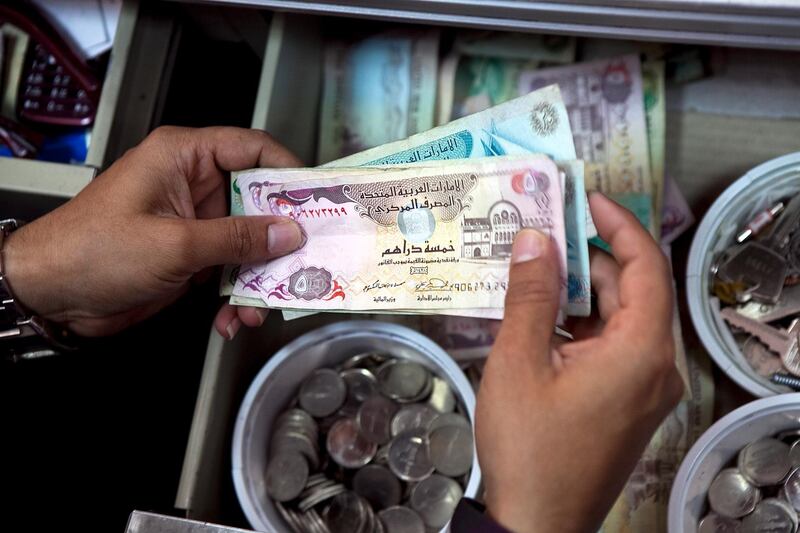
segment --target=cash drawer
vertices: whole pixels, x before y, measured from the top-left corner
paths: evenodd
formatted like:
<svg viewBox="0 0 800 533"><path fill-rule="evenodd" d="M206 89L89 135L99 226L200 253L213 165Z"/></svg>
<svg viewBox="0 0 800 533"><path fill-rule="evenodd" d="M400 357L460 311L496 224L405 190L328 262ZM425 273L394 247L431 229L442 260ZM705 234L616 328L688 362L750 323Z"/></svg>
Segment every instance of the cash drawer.
<svg viewBox="0 0 800 533"><path fill-rule="evenodd" d="M668 173L679 183L698 218L721 190L748 169L772 157L798 149L800 134L800 109L788 96L798 85L791 66L800 60L798 53L738 48L703 48L720 70L717 77L668 88L666 154ZM190 517L248 528L233 493L230 456L231 434L240 402L252 378L275 350L301 333L327 323L361 317L323 315L285 323L274 311L260 330L240 332L234 341L226 342L212 330L175 505ZM382 23L356 18L345 19L323 15L278 12L271 19L251 122L252 127L266 130L309 163L315 161L320 97L324 74L324 32L334 24L355 28L373 28ZM623 54L625 42L582 39L581 52L586 56ZM681 263L689 239L686 235L676 244L675 269L678 287L682 288ZM337 4L336 15L358 17L366 14L362 10ZM260 2L282 8L305 9L309 3ZM764 89L752 82L757 75L780 80ZM413 318L403 317L382 318L418 328ZM684 325L688 345L697 345L688 320ZM450 34L459 30L447 26L442 32ZM458 23L456 16L446 19L447 24ZM741 105L742 101L755 102L751 105ZM773 106L774 98L782 103Z"/></svg>

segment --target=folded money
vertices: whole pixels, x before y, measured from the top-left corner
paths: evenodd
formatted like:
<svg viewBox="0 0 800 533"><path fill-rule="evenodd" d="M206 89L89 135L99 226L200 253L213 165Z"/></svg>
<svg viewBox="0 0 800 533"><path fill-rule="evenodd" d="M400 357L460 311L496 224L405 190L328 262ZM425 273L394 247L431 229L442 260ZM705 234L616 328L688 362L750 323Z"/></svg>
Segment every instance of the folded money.
<svg viewBox="0 0 800 533"><path fill-rule="evenodd" d="M569 282L569 303L565 310L566 314L586 317L590 311L590 287L588 249L586 240L587 214L582 162L575 162L575 150L566 110L557 86L551 85L487 110L396 142L387 144L329 163L325 167L346 167L402 165L438 165L462 158L483 158L517 154L543 153L559 161L567 184L562 191L565 197ZM266 306L262 299L233 294L233 287L238 275L238 270L228 270L224 273L222 293L231 296L230 302L235 305ZM235 180L232 184L232 215L244 214L241 192ZM502 313L474 310L469 316L502 318ZM297 318L310 314L299 310L295 313L284 312L284 318ZM429 312L455 314L451 309ZM459 309L458 315L468 314Z"/></svg>
<svg viewBox="0 0 800 533"><path fill-rule="evenodd" d="M308 243L303 249L264 264L242 266L232 294L261 300L270 307L295 309L367 311L378 310L411 310L418 312L446 309L503 309L513 238L522 228L533 227L551 236L561 255L563 304L566 305L567 265L564 210L559 169L552 160L543 154L454 161L431 167L277 169L257 169L235 173L246 215L274 214L291 217L301 225L308 236Z"/></svg>

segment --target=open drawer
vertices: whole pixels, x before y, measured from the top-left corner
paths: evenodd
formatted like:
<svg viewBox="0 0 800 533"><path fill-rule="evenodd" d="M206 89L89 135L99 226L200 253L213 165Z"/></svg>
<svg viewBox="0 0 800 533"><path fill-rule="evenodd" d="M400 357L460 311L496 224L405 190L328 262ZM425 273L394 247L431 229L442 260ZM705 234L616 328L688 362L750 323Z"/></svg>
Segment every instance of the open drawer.
<svg viewBox="0 0 800 533"><path fill-rule="evenodd" d="M668 173L676 180L698 217L722 189L747 170L764 161L800 148L800 105L794 95L800 88L800 81L791 65L800 64L799 52L701 47L700 51L714 70L714 77L668 87L666 153ZM240 402L256 373L276 350L299 335L324 324L357 317L349 315L321 315L285 323L274 311L260 330L241 331L233 342L225 342L216 332L211 333L176 503L190 518L213 521L239 527L249 527L237 504L231 477L231 448L232 432ZM309 164L316 160L318 122L324 66L325 33L332 27L360 29L378 27L386 22L308 14L277 13L272 16L251 123L252 127L266 130ZM630 42L579 38L579 57L590 58L625 54L632 50ZM414 318L381 317L406 324L415 329ZM450 36L461 30L449 26L441 31ZM676 266L677 286L682 287L681 268ZM337 15L348 15L348 9L340 6ZM687 248L687 235L677 243ZM362 15L362 8L353 9L354 16ZM686 321L683 331L691 332L691 325Z"/></svg>

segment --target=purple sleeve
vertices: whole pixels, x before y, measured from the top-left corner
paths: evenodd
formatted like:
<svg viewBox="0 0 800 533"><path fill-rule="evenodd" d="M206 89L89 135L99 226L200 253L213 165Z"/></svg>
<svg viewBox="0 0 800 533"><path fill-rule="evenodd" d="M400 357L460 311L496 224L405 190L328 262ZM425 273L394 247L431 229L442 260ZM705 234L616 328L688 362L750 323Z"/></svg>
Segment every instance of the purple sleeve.
<svg viewBox="0 0 800 533"><path fill-rule="evenodd" d="M484 507L476 501L464 497L458 504L450 525L450 531L453 533L512 533L497 523L484 513Z"/></svg>

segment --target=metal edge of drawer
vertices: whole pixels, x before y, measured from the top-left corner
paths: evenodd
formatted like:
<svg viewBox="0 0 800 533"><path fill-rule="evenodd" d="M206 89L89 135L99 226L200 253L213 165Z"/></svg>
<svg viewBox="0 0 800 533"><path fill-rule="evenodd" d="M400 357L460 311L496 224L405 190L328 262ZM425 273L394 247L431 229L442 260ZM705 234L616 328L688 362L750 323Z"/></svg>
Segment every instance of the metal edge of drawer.
<svg viewBox="0 0 800 533"><path fill-rule="evenodd" d="M373 18L416 23L530 32L540 32L592 37L778 49L800 49L800 9L770 14L760 14L756 11L741 13L722 12L718 9L701 11L693 10L675 10L578 3L532 2L511 2L507 1L481 2L475 0L456 2L437 0L397 1L378 6L362 0L338 1L266 0L201 0L205 3L257 6L277 10L362 18Z"/></svg>
<svg viewBox="0 0 800 533"><path fill-rule="evenodd" d="M317 122L322 72L321 31L319 17L298 14L276 13L270 26L261 77L251 127L264 130L279 140L303 161L310 162L315 160Z"/></svg>
<svg viewBox="0 0 800 533"><path fill-rule="evenodd" d="M120 19L111 54L111 59L99 106L86 163L102 170L108 166L128 149L139 143L149 132L153 124L162 87L168 83L169 67L173 54L173 44L178 27L173 17L154 12L147 3L139 0L124 0Z"/></svg>
<svg viewBox="0 0 800 533"><path fill-rule="evenodd" d="M80 192L93 178L96 172L94 168L81 165L74 165L24 159L2 157L0 161L0 190L65 198L71 198Z"/></svg>

